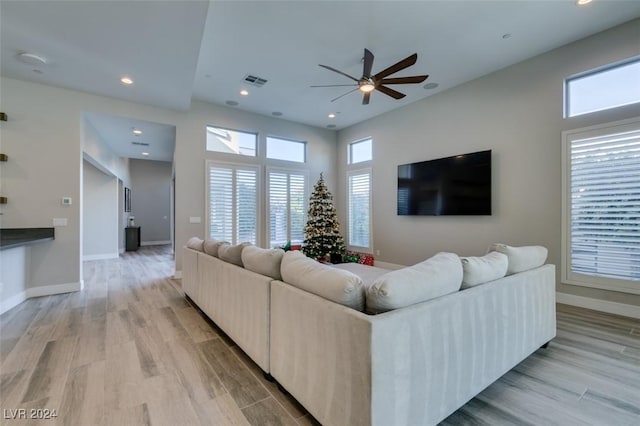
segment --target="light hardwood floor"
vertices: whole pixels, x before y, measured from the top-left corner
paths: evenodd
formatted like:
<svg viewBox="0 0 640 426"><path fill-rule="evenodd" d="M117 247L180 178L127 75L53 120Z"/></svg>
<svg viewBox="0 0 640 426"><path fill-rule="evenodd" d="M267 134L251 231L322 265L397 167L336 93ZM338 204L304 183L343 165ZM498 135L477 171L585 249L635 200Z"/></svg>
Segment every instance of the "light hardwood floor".
<svg viewBox="0 0 640 426"><path fill-rule="evenodd" d="M144 247L113 260L84 262L85 288L83 292L29 300L0 316L0 424L153 425L305 425L317 423L296 401L280 392L275 384L265 380L259 368L216 327L204 319L184 298L179 281L171 279L173 268L169 249L164 247ZM553 425L640 425L640 321L566 306L558 305L558 337L545 349L540 349L444 421L444 425ZM53 420L12 420L16 409L39 409L56 409L58 417Z"/></svg>

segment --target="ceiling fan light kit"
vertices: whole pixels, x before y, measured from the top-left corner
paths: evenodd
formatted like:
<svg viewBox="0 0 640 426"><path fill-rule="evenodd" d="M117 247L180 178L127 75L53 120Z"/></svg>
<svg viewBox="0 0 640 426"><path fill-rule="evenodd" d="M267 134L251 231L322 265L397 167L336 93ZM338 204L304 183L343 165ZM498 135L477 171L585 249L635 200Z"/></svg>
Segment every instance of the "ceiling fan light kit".
<svg viewBox="0 0 640 426"><path fill-rule="evenodd" d="M363 76L359 79L329 66L321 64L319 66L344 76L354 81L356 84L344 85L328 85L310 86L313 87L327 87L356 86L356 88L330 101L332 102L357 90L363 93L363 105L369 104L370 96L373 91L377 90L395 99L403 99L406 95L390 88L385 86L396 84L416 84L421 83L427 79L428 75L413 76L407 77L385 78L391 75L415 64L417 60L417 52L374 75L371 74L374 57L373 53L365 48L364 51Z"/></svg>

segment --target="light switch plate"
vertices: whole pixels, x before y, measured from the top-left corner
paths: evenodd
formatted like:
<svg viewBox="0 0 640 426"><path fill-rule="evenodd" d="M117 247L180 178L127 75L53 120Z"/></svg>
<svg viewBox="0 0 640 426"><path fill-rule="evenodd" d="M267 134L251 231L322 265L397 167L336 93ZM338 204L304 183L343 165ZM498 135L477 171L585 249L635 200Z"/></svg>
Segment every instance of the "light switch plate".
<svg viewBox="0 0 640 426"><path fill-rule="evenodd" d="M56 226L63 227L67 226L67 218L53 218L53 226L56 227Z"/></svg>
<svg viewBox="0 0 640 426"><path fill-rule="evenodd" d="M201 218L199 217L190 217L189 219L189 223L193 224L197 224L201 223Z"/></svg>

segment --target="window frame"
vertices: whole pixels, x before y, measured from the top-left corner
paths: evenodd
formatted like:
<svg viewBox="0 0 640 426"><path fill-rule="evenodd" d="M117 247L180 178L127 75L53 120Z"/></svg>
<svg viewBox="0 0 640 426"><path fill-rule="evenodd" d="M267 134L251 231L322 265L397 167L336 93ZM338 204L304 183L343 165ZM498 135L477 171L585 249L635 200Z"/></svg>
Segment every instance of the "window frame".
<svg viewBox="0 0 640 426"><path fill-rule="evenodd" d="M233 170L233 177L238 169L255 171L256 175L256 231L255 229L256 237L255 245L260 246L263 238L261 228L262 207L261 174L262 167L256 164L232 162L209 160L205 160L205 230L204 234L206 239L212 238L210 233L211 225L210 205L211 205L210 175L209 171L210 167L215 166L222 168L229 168ZM236 209L235 205L237 201L237 193L235 180L234 179L232 190L232 202L234 206L232 209L232 217L234 221L232 228L232 241L229 241L230 244L239 244L245 241L235 241L237 230L237 223L235 223Z"/></svg>
<svg viewBox="0 0 640 426"><path fill-rule="evenodd" d="M250 131L231 128L209 124L205 124L205 152L227 155L235 157L248 158L260 158L259 141L259 133ZM207 149L207 142L209 130L208 129L209 127L223 130L233 132L241 133L255 136L255 155L249 155L238 153L219 151L211 150Z"/></svg>
<svg viewBox="0 0 640 426"><path fill-rule="evenodd" d="M307 164L307 157L308 159L307 150L308 146L307 141L302 141L278 136L270 135L265 136L265 159L277 161L282 161L294 164ZM274 139L282 141L300 144L303 146L303 161L289 160L279 158L269 157L269 139Z"/></svg>
<svg viewBox="0 0 640 426"><path fill-rule="evenodd" d="M269 248L273 248L271 242L272 241L271 234L270 217L271 211L270 188L270 173L283 173L288 175L293 174L303 175L305 178L305 185L304 189L305 193L303 198L304 202L303 212L306 220L308 208L310 192L309 171L305 169L296 169L267 166L265 172L265 205L267 214L265 216L266 223L265 224L267 230L265 235L266 243ZM288 192L287 195L287 233L288 241L291 241L291 223L290 200ZM300 244L304 241L304 224L303 227L303 240ZM289 190L289 183L286 189Z"/></svg>
<svg viewBox="0 0 640 426"><path fill-rule="evenodd" d="M640 281L629 280L590 275L571 271L571 249L572 245L571 232L572 223L571 214L571 142L575 140L601 137L607 135L640 130L640 116L631 119L591 126L562 132L562 199L561 203L562 213L561 238L561 283L633 294L640 294Z"/></svg>
<svg viewBox="0 0 640 426"><path fill-rule="evenodd" d="M364 253L372 254L374 253L373 230L373 217L372 213L373 207L373 175L371 166L364 168L355 168L347 171L346 174L346 220L346 230L347 250L356 251ZM351 239L351 180L352 176L363 175L368 173L369 179L369 202L368 211L369 225L368 229L369 235L369 247L360 246L352 244Z"/></svg>
<svg viewBox="0 0 640 426"><path fill-rule="evenodd" d="M373 161L374 156L373 143L373 137L366 137L348 143L347 148L347 164L349 166L368 162ZM366 142L369 141L371 146L371 157L367 160L360 161L356 162L353 162L353 146L362 143Z"/></svg>

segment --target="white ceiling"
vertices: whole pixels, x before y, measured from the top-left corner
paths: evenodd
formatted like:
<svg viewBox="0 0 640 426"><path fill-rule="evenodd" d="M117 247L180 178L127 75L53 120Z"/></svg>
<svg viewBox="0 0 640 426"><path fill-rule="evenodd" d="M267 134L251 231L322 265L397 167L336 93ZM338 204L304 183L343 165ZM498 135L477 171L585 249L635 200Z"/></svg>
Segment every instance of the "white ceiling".
<svg viewBox="0 0 640 426"><path fill-rule="evenodd" d="M590 5L578 7L574 0L520 1L277 1L58 1L0 1L1 75L178 110L188 110L192 98L223 105L228 101L238 102L237 108L271 116L273 112L282 112L282 118L315 126L340 129L410 103L640 16L640 1L594 0ZM369 105L361 105L362 96L356 92L331 103L331 99L349 91L349 87L309 88L318 84L350 84L349 79L317 66L322 63L333 67L360 78L364 47L375 54L374 73L416 52L418 56L417 64L392 76L430 74L424 84L393 86L408 96L398 101L375 91ZM108 118L103 126L95 116L92 123L118 144L131 144L130 128L137 124ZM41 66L28 65L18 60L17 55L26 51L46 57L48 64ZM259 89L241 82L247 73L269 80ZM127 88L118 81L125 74L136 82ZM432 82L440 84L436 90L425 90L422 85ZM108 124L128 127L109 131ZM240 96L240 89L249 89L249 96ZM326 117L331 112L337 113L335 120Z"/></svg>

